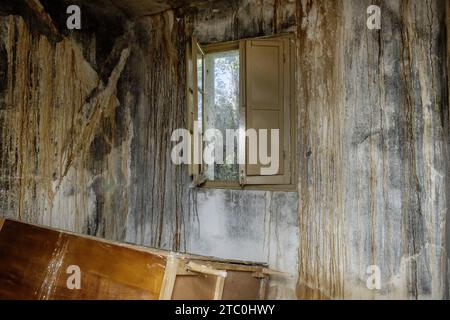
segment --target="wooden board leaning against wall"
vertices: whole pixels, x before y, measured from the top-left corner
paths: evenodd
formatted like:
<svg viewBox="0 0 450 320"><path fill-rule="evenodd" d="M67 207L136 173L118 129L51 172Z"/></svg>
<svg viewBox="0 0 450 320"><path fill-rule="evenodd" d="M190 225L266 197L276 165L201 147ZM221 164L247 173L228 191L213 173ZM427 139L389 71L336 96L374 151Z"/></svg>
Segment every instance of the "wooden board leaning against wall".
<svg viewBox="0 0 450 320"><path fill-rule="evenodd" d="M188 300L203 299L207 300L264 299L267 283L270 276L284 276L280 273L269 269L265 265L239 261L230 261L207 257L176 253L108 241L9 220L0 219L0 299L25 299L29 300L66 299L139 299L152 300L161 299Z"/></svg>

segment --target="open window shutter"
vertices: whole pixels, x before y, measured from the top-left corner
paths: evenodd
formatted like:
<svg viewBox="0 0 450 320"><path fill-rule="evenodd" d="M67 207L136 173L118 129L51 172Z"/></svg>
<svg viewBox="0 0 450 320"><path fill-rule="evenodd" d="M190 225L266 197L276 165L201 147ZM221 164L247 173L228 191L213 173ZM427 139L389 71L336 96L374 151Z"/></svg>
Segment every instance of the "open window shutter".
<svg viewBox="0 0 450 320"><path fill-rule="evenodd" d="M187 44L186 57L186 75L187 77L186 82L187 114L187 125L192 137L191 142L191 148L189 156L191 163L189 166L189 175L196 177L200 174L201 166L201 150L202 148L201 135L193 135L197 132L201 132L201 128L194 128L195 121L200 121L200 126L202 121L198 119L199 111L199 101L201 106L203 103L203 67L204 55L195 37L192 37L191 41ZM197 144L194 143L194 139L197 139ZM195 150L194 146L198 146ZM199 74L201 78L199 80Z"/></svg>
<svg viewBox="0 0 450 320"><path fill-rule="evenodd" d="M277 184L289 184L291 171L289 158L290 150L290 106L291 74L289 68L291 58L288 39L268 39L266 40L252 40L246 41L245 50L245 94L244 101L246 129L256 129L257 134L262 129L267 129L267 150L268 156L275 156L271 146L278 142L278 168L269 173L262 173L264 168L268 169L270 165L261 164L259 145L257 151L257 163L251 165L249 157L250 146L248 138L246 145L246 159L244 183L248 185L266 184L270 185ZM271 129L279 129L279 141L271 141ZM258 134L258 145L261 138Z"/></svg>

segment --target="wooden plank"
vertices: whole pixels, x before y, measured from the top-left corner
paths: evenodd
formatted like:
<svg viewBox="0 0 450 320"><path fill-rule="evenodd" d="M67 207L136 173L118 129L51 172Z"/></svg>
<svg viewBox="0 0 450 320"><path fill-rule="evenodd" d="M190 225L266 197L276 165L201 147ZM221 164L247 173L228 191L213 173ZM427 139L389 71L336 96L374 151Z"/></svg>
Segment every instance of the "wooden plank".
<svg viewBox="0 0 450 320"><path fill-rule="evenodd" d="M282 272L267 268L262 268L261 271L254 272L253 275L253 276L258 278L262 278L268 275L275 276L284 277L288 277L291 275L288 273Z"/></svg>
<svg viewBox="0 0 450 320"><path fill-rule="evenodd" d="M5 220L2 218L0 218L0 231L1 231Z"/></svg>
<svg viewBox="0 0 450 320"><path fill-rule="evenodd" d="M267 291L268 279L269 278L265 277L260 280L260 293L259 298L260 300L264 300L266 299Z"/></svg>
<svg viewBox="0 0 450 320"><path fill-rule="evenodd" d="M253 273L252 274L252 275L254 278L258 278L262 279L266 277L266 275L264 273L260 272L255 272Z"/></svg>
<svg viewBox="0 0 450 320"><path fill-rule="evenodd" d="M229 259L228 260L210 256L204 256L192 254L178 253L170 251L135 245L127 243L113 241L102 238L86 235L58 229L41 226L34 224L26 223L11 219L4 220L6 221L11 221L50 230L60 232L82 238L89 239L99 242L131 249L137 251L153 254L165 258L173 254L178 259L187 263L190 261L206 264L214 268L219 269L254 272L261 271L263 267L267 267L267 264L248 261L233 260Z"/></svg>
<svg viewBox="0 0 450 320"><path fill-rule="evenodd" d="M199 274L195 272L190 271L185 268L185 264L184 264L181 262L179 262L179 264L177 272L177 276L198 276Z"/></svg>
<svg viewBox="0 0 450 320"><path fill-rule="evenodd" d="M225 278L227 276L227 272L223 270L218 270L206 265L190 261L190 262L187 263L186 268L188 270L204 274L212 275Z"/></svg>
<svg viewBox="0 0 450 320"><path fill-rule="evenodd" d="M225 281L225 277L219 276L217 276L216 283L216 285L213 300L222 300L223 293Z"/></svg>
<svg viewBox="0 0 450 320"><path fill-rule="evenodd" d="M253 277L256 273L264 278L266 270L260 265L252 265L222 262L226 260L207 261L207 257L193 256L168 252L123 244L117 244L110 241L53 230L9 220L5 220L0 235L0 299L193 299L258 299L261 295L261 280ZM81 274L81 290L71 290L67 288L67 268L72 265L80 266ZM189 257L196 257L191 261Z"/></svg>
<svg viewBox="0 0 450 320"><path fill-rule="evenodd" d="M169 255L167 259L163 281L159 297L160 300L171 300L172 298L173 291L175 284L175 282L179 265L178 260L174 255Z"/></svg>
<svg viewBox="0 0 450 320"><path fill-rule="evenodd" d="M204 264L213 268L221 270L231 270L235 271L254 272L260 272L267 266L260 264L251 264L243 262L242 263L222 260L222 261L216 259L210 258L209 260L205 259L198 259L194 255L189 261L195 262L200 264Z"/></svg>
<svg viewBox="0 0 450 320"><path fill-rule="evenodd" d="M0 233L0 299L108 299L158 299L164 275L164 267L165 259L159 256L60 232L12 221L6 220ZM67 284L70 276L67 272L69 266L77 266L80 271L81 289L70 289Z"/></svg>

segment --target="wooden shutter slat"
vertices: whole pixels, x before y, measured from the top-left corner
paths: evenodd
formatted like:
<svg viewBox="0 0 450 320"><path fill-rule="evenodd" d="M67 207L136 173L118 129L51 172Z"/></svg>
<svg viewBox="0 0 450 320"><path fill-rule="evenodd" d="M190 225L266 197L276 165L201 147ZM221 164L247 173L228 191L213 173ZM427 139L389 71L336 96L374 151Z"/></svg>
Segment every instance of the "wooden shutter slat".
<svg viewBox="0 0 450 320"><path fill-rule="evenodd" d="M247 140L246 153L247 163L245 167L245 184L290 184L290 165L288 157L290 146L290 71L288 67L290 62L289 54L290 52L288 39L266 39L264 40L250 40L246 41L245 51L246 81L245 105L246 129L253 128L257 130L268 129L268 155L272 154L270 139L270 129L279 129L279 168L276 174L269 176L261 175L261 168L270 167L260 163L254 164L248 163L249 157L249 146Z"/></svg>

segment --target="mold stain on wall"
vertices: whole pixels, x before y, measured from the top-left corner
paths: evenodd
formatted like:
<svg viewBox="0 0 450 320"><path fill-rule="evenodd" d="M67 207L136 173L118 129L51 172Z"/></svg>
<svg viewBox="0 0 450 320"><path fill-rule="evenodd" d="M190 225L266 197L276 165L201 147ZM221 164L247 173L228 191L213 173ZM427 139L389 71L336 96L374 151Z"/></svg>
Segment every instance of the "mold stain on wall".
<svg viewBox="0 0 450 320"><path fill-rule="evenodd" d="M173 250L183 250L183 213L187 212L188 179L186 169L172 164L170 156L172 145L170 138L173 130L185 127L184 98L184 60L184 25L182 20L175 20L172 12L167 12L157 16L140 18L134 26L135 41L132 47L132 55L119 91L123 98L124 104L130 110L133 126L133 138L131 142L131 177L130 194L133 198L130 202L126 237L127 241Z"/></svg>
<svg viewBox="0 0 450 320"><path fill-rule="evenodd" d="M102 139L104 149L112 148L106 152L114 154L111 150L118 147L111 132L116 126L116 111L118 101L115 95L116 85L129 54L129 49L123 51L107 83L103 83L96 72L84 58L82 49L78 43L68 38L56 43L49 41L47 37L33 35L22 18L17 16L1 17L2 43L7 64L6 84L1 109L2 133L1 179L2 183L2 210L4 216L30 222L44 224L80 232L105 236L104 231L93 231L91 221L97 219L95 210L89 206L98 199L94 194L96 180L101 179L101 184L106 184L107 176L116 168L99 173L95 170L95 159L102 159L101 148L90 149L91 145ZM106 165L128 160L122 157L124 152L119 152L116 159L109 159L102 164ZM102 220L101 226L109 225Z"/></svg>

